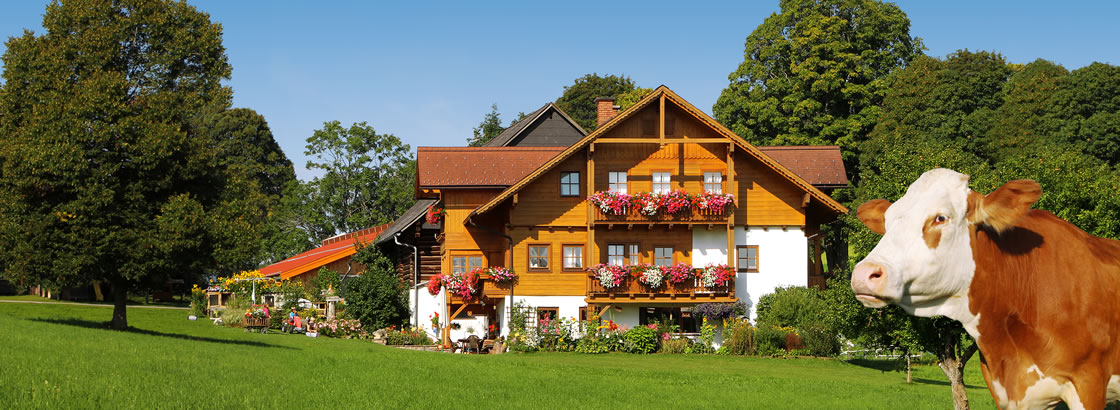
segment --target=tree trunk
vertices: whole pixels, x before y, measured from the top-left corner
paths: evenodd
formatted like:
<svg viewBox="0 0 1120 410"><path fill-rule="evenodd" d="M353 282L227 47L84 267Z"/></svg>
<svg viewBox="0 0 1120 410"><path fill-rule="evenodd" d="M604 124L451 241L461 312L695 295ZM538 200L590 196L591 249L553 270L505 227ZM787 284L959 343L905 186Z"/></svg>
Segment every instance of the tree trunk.
<svg viewBox="0 0 1120 410"><path fill-rule="evenodd" d="M912 381L912 365L910 356L909 351L905 351L906 361L906 383L911 385Z"/></svg>
<svg viewBox="0 0 1120 410"><path fill-rule="evenodd" d="M126 288L120 284L112 286L113 291L114 305L113 318L112 316L111 328L117 330L127 330L127 318L126 314L127 294Z"/></svg>
<svg viewBox="0 0 1120 410"><path fill-rule="evenodd" d="M939 366L950 381L952 391L954 406L955 410L965 410L969 409L969 403L963 380L963 370L964 364L958 359L954 357L952 358L940 358Z"/></svg>

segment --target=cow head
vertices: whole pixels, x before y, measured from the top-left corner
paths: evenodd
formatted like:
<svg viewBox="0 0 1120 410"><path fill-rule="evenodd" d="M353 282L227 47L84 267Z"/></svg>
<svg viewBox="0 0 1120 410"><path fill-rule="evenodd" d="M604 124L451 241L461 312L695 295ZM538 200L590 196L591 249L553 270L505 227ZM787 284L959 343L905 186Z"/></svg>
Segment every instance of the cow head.
<svg viewBox="0 0 1120 410"><path fill-rule="evenodd" d="M1002 232L1014 227L1018 220L1040 196L1041 190L1037 182L1026 180L1011 181L986 196L969 190L969 176L947 169L934 169L920 176L895 204L881 199L869 201L858 208L857 216L869 229L884 236L870 254L854 268L851 283L858 300L868 307L879 308L891 304L899 305L912 314L923 316L943 315L956 318L953 312L963 306L967 310L967 295L975 268L971 246L970 230L976 225L983 225L995 232Z"/></svg>

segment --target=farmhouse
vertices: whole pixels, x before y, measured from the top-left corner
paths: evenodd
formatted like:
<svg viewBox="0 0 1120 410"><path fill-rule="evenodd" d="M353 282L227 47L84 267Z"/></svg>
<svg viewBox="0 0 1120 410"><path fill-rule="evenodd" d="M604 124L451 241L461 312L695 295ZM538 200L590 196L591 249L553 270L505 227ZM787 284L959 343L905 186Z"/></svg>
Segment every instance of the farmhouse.
<svg viewBox="0 0 1120 410"><path fill-rule="evenodd" d="M753 307L759 297L780 286L822 286L819 227L848 211L827 193L848 184L838 147L754 147L663 86L620 114L611 99L598 100L599 128L569 140L550 141L511 135L485 147L419 147L417 152L416 205L376 240L381 246L397 248L416 262L408 262L416 284L411 295L417 324L436 313L483 333L492 324L506 332L513 304L528 306L527 317L584 318L596 314L631 327L669 315L687 332L695 327L688 309L699 303L743 301ZM587 268L601 264L619 266L730 265L732 276L718 285L692 280L652 287L626 276L616 286L607 286ZM492 266L511 268L519 277L513 285L498 284L483 274L478 296L466 302L444 289L431 296L423 285L432 275L461 273ZM649 196L653 194L680 198L731 198L726 208L697 203L673 212L644 212L641 208L597 206L595 201L620 195ZM559 123L568 117L552 105L541 108ZM429 222L428 210L444 210Z"/></svg>

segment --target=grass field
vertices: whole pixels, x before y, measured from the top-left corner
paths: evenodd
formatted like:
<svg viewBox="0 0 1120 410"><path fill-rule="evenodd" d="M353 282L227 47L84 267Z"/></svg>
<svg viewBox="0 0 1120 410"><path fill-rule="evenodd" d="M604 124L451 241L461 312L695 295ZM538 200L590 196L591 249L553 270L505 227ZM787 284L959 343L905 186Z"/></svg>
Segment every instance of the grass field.
<svg viewBox="0 0 1120 410"><path fill-rule="evenodd" d="M0 403L9 408L102 408L111 407L198 408L309 408L453 408L673 407L796 408L874 408L951 409L950 387L935 365L916 368L915 383L906 385L903 373L876 369L885 363L856 364L838 360L708 356L547 354L461 355L400 350L362 341L270 334L264 335L215 326L206 321L188 321L184 310L129 308L129 321L136 331L120 332L103 329L112 310L98 306L0 303ZM974 360L965 376L974 408L994 408Z"/></svg>

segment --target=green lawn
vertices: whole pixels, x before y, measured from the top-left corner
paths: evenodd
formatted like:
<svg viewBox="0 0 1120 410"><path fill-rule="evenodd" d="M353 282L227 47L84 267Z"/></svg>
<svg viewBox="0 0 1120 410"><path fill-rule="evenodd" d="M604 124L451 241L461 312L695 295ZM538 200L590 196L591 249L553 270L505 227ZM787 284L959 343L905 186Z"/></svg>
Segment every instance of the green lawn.
<svg viewBox="0 0 1120 410"><path fill-rule="evenodd" d="M214 326L207 321L188 321L183 310L129 308L129 322L137 331L119 332L104 329L102 323L110 318L110 308L88 306L0 303L0 403L9 408L79 407L222 407L283 408L330 407L356 408L573 407L874 408L941 409L952 407L950 389L939 369L931 365L917 368L914 383L907 386L902 373L835 360L805 359L773 359L713 356L539 354L469 355L406 351L360 341L271 334L263 335ZM975 363L970 363L967 375L968 392L974 408L994 408Z"/></svg>

